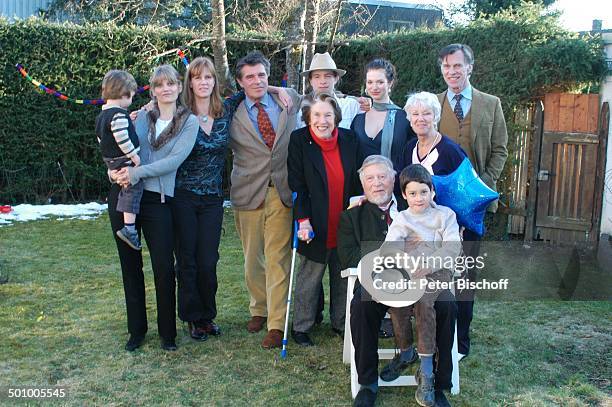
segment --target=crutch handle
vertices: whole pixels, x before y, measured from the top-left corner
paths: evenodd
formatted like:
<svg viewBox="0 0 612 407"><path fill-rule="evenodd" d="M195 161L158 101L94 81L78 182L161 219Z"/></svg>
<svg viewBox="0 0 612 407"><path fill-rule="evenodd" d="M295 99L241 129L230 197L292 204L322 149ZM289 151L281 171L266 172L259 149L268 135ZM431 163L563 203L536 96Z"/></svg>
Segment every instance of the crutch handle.
<svg viewBox="0 0 612 407"><path fill-rule="evenodd" d="M295 249L298 247L298 224L297 220L295 221L294 222L293 231L293 235L292 248ZM297 192L292 192L292 203L294 209L295 207L297 196Z"/></svg>
<svg viewBox="0 0 612 407"><path fill-rule="evenodd" d="M294 221L293 235L292 248L295 249L298 247L298 220Z"/></svg>

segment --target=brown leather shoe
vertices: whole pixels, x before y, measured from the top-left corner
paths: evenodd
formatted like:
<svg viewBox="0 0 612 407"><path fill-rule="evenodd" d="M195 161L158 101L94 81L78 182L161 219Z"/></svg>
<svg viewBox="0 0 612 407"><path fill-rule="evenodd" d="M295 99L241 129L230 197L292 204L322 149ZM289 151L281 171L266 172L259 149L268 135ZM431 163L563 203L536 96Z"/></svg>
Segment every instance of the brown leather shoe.
<svg viewBox="0 0 612 407"><path fill-rule="evenodd" d="M283 331L275 329L271 329L268 333L262 342L262 347L265 349L279 348L282 347Z"/></svg>
<svg viewBox="0 0 612 407"><path fill-rule="evenodd" d="M266 321L266 317L258 316L253 316L249 322L247 324L247 331L251 333L256 333L262 330L263 326Z"/></svg>

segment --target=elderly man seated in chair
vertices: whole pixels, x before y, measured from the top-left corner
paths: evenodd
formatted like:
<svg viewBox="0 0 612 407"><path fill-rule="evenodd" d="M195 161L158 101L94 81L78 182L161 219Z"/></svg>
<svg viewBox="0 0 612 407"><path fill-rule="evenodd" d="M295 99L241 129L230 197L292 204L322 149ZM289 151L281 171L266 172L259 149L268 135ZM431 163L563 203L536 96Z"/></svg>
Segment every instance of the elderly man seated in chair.
<svg viewBox="0 0 612 407"><path fill-rule="evenodd" d="M378 389L378 331L381 321L387 312L390 312L396 337L396 345L401 351L381 372L381 379L385 381L393 381L411 364L417 361L418 357L412 343L412 328L409 309L403 308L390 308L383 304L369 300L369 295L360 284L356 283L352 301L350 323L352 339L355 350L355 361L359 383L362 387L354 401L354 406L374 406ZM366 198L360 204L345 211L341 215L338 233L338 256L343 269L357 266L362 257L371 251L377 249L384 241L389 225L398 212L393 190L395 175L392 162L385 157L377 155L367 157L358 171ZM451 352L453 341L457 309L453 294L446 289L435 302L437 359L435 375L435 406L450 406L443 391L451 389L452 364Z"/></svg>

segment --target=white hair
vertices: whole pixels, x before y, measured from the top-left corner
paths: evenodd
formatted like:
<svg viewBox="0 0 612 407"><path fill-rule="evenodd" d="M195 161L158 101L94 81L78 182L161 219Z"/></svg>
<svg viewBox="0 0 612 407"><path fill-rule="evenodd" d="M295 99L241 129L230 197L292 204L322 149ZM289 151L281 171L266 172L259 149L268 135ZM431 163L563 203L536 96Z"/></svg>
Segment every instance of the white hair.
<svg viewBox="0 0 612 407"><path fill-rule="evenodd" d="M395 177L396 172L393 167L393 164L390 159L384 156L380 155L369 155L363 162L361 168L358 169L359 176L362 183L364 182L364 177L363 173L366 168L373 165L384 165L387 169L388 172L391 177Z"/></svg>
<svg viewBox="0 0 612 407"><path fill-rule="evenodd" d="M409 110L414 107L423 106L429 108L433 111L434 117L434 125L436 129L441 117L441 106L437 96L435 94L427 92L420 92L409 95L408 99L405 104L404 109L408 114L407 116L410 121L410 117Z"/></svg>

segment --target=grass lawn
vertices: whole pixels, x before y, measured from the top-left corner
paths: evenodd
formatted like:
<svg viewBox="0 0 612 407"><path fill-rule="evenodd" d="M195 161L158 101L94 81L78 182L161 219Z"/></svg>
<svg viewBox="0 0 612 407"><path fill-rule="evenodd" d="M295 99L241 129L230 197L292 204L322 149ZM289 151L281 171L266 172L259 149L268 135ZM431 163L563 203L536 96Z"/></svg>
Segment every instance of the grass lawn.
<svg viewBox="0 0 612 407"><path fill-rule="evenodd" d="M287 360L280 360L278 351L265 351L259 345L265 333L248 334L244 326L249 317L248 298L243 276L241 247L235 232L231 211L226 213L219 268L218 319L224 334L202 343L192 342L185 329L179 328L177 352L170 353L160 350L155 319L155 297L147 250L145 254L149 331L144 347L133 353L124 352L123 347L127 339L123 291L117 254L106 215L94 221L72 220L44 220L0 228L0 274L9 277L8 283L0 285L0 399L1 405L13 405L15 401L6 399L6 386L65 386L69 396L61 402L70 405L326 405L347 406L351 404L348 367L341 361L342 341L332 334L328 319L313 332L314 348L300 349L291 341ZM610 302L511 301L505 302L481 301L475 306L472 355L461 364L461 394L449 399L454 406L612 406L612 334ZM377 406L416 405L413 388L381 388Z"/></svg>

